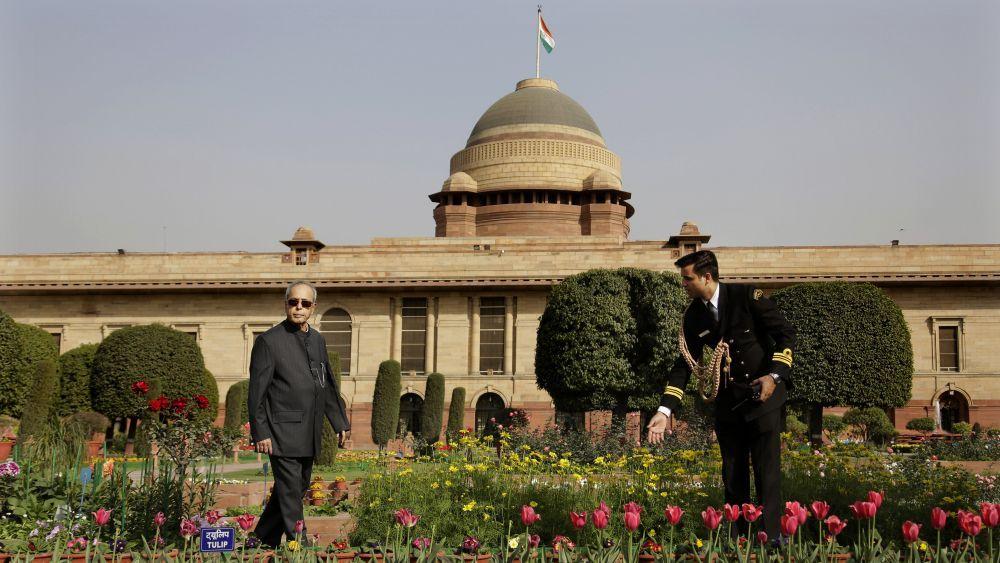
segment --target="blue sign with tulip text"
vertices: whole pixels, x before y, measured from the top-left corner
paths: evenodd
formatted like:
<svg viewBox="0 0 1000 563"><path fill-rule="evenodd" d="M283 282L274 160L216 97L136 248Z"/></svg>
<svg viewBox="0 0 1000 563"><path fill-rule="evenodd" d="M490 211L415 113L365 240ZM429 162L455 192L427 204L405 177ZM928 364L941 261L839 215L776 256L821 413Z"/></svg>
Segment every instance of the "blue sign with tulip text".
<svg viewBox="0 0 1000 563"><path fill-rule="evenodd" d="M216 528L202 528L200 531L200 552L226 552L235 550L236 536L236 530L232 527L220 527Z"/></svg>

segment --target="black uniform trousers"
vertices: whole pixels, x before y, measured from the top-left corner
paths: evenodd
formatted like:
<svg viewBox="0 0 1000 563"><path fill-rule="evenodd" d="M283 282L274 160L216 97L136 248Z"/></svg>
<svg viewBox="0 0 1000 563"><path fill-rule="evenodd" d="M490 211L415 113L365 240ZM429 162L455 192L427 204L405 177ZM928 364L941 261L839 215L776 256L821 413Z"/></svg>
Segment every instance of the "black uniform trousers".
<svg viewBox="0 0 1000 563"><path fill-rule="evenodd" d="M310 457L288 457L271 455L269 458L274 477L274 485L267 504L255 529L256 536L265 544L271 547L280 545L283 535L287 535L289 540L296 539L294 529L297 521L304 520L303 511L303 498L311 482L311 473L314 459ZM305 538L305 529L302 530L301 537Z"/></svg>
<svg viewBox="0 0 1000 563"><path fill-rule="evenodd" d="M783 510L780 488L781 484L780 454L781 408L777 408L751 421L715 419L715 428L722 459L722 476L726 503L740 505L751 502L750 466L752 461L754 481L758 498L763 506L763 514L754 526L758 532L762 527L770 539L778 538L780 530L780 520ZM738 522L739 533L747 534L748 524L741 518Z"/></svg>

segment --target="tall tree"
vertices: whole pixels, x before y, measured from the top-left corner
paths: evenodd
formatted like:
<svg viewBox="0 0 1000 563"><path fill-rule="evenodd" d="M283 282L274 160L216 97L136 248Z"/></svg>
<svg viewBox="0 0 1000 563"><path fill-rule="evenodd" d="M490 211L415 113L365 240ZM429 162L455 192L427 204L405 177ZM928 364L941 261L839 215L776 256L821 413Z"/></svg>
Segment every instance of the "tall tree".
<svg viewBox="0 0 1000 563"><path fill-rule="evenodd" d="M374 390L372 420L371 425L373 441L378 445L380 450L384 450L389 441L395 437L399 421L401 382L401 368L399 362L394 360L386 360L381 363L379 367Z"/></svg>
<svg viewBox="0 0 1000 563"><path fill-rule="evenodd" d="M443 419L445 384L444 376L439 373L431 373L426 380L424 400L421 413L421 430L423 439L429 444L437 442L439 438Z"/></svg>

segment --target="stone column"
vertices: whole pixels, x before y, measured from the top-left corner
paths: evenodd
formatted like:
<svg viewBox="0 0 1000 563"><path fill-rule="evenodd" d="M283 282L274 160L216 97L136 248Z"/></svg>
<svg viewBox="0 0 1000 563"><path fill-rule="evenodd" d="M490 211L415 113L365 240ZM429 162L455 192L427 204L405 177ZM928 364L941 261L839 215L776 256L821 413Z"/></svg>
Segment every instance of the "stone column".
<svg viewBox="0 0 1000 563"><path fill-rule="evenodd" d="M514 308L513 303L514 299L511 295L505 298L504 340L503 370L505 375L513 375L513 340Z"/></svg>
<svg viewBox="0 0 1000 563"><path fill-rule="evenodd" d="M428 297L427 307L425 341L425 366L424 370L427 375L435 371L435 352L436 302L436 298Z"/></svg>
<svg viewBox="0 0 1000 563"><path fill-rule="evenodd" d="M479 374L480 360L480 301L479 297L471 297L470 301L472 309L472 313L470 335L470 359L469 374Z"/></svg>
<svg viewBox="0 0 1000 563"><path fill-rule="evenodd" d="M392 316L392 337L391 358L397 361L401 361L402 318L401 306L402 302L401 298L390 298L390 305Z"/></svg>

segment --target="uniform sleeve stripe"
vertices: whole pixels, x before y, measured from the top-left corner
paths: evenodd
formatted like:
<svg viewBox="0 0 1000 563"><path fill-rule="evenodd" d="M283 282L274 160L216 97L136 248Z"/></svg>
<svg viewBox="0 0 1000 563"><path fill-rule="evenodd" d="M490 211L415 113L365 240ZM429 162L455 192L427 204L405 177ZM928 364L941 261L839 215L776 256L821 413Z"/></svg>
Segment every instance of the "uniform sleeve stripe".
<svg viewBox="0 0 1000 563"><path fill-rule="evenodd" d="M683 390L679 388L671 386L668 386L664 392L665 395L673 396L679 399L683 399Z"/></svg>
<svg viewBox="0 0 1000 563"><path fill-rule="evenodd" d="M775 355L772 360L776 362L781 363L789 367L792 367L792 362L789 358L782 356Z"/></svg>

